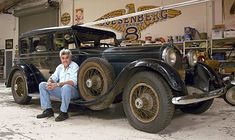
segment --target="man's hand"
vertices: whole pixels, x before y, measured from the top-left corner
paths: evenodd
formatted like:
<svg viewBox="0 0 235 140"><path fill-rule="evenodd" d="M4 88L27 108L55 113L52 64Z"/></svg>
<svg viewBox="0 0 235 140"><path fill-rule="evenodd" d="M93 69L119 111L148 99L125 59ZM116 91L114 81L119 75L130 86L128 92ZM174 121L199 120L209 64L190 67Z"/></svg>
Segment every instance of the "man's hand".
<svg viewBox="0 0 235 140"><path fill-rule="evenodd" d="M52 78L49 78L47 82L48 83L55 83Z"/></svg>
<svg viewBox="0 0 235 140"><path fill-rule="evenodd" d="M49 90L53 90L57 87L57 83L47 83L47 89Z"/></svg>

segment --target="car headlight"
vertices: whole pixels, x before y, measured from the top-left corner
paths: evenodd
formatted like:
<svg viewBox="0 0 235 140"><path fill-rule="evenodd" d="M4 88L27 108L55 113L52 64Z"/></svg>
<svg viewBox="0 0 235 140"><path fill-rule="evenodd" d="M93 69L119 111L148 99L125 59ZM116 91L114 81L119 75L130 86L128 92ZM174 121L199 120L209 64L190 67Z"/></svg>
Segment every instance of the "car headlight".
<svg viewBox="0 0 235 140"><path fill-rule="evenodd" d="M168 47L164 49L162 55L162 59L168 64L172 66L174 66L177 60L177 55L174 49L175 48L173 48Z"/></svg>
<svg viewBox="0 0 235 140"><path fill-rule="evenodd" d="M187 54L188 62L191 67L194 67L196 65L197 61L197 56L196 51L190 50Z"/></svg>

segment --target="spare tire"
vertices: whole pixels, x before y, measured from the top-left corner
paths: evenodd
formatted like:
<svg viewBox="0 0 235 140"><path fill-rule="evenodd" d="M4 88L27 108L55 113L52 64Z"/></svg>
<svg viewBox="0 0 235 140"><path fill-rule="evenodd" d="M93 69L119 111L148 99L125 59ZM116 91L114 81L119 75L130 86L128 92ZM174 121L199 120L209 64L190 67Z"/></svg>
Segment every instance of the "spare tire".
<svg viewBox="0 0 235 140"><path fill-rule="evenodd" d="M82 63L79 69L78 76L78 86L80 93L81 98L82 98L86 101L90 101L96 99L96 98L105 94L109 91L113 84L113 83L115 76L114 71L112 65L102 58L92 57L93 58L89 58ZM106 98L103 101L87 107L93 110L102 110L108 108L109 106L112 102L114 97L110 97Z"/></svg>

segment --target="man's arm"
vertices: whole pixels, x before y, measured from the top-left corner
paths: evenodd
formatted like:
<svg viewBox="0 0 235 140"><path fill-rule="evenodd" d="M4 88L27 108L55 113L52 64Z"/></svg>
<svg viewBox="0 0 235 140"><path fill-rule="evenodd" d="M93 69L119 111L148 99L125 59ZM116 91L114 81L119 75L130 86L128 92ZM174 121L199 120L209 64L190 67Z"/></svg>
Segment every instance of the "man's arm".
<svg viewBox="0 0 235 140"><path fill-rule="evenodd" d="M57 86L60 86L61 87L67 84L68 84L72 86L74 86L74 81L70 80L67 81L58 83L57 82Z"/></svg>
<svg viewBox="0 0 235 140"><path fill-rule="evenodd" d="M59 66L61 65L57 66L56 70L55 71L49 78L47 82L47 88L48 90L52 90L56 88L57 87L57 83L59 80Z"/></svg>
<svg viewBox="0 0 235 140"><path fill-rule="evenodd" d="M59 81L59 66L61 65L57 66L56 70L55 71L49 78L47 82L50 83L55 83Z"/></svg>

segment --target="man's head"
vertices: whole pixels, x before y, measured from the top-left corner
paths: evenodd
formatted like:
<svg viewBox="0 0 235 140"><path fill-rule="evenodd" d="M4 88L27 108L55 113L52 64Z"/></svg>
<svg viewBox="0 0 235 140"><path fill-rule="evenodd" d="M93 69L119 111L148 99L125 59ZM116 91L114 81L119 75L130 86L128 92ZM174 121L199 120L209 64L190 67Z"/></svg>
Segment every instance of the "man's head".
<svg viewBox="0 0 235 140"><path fill-rule="evenodd" d="M72 56L72 54L70 50L68 49L62 49L59 54L60 56L61 63L65 66L63 67L68 67L71 62Z"/></svg>

